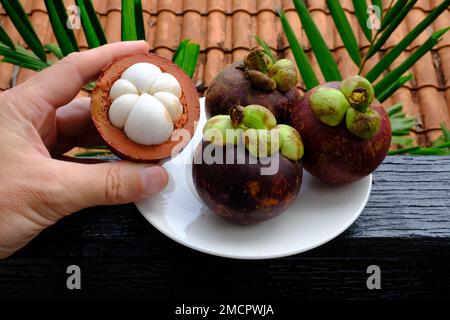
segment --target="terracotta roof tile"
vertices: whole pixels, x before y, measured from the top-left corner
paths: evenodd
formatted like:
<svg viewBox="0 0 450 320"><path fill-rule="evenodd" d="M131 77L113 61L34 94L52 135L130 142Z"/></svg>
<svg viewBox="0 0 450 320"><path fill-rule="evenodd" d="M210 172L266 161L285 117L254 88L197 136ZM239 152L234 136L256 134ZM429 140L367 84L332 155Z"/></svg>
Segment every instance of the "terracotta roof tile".
<svg viewBox="0 0 450 320"><path fill-rule="evenodd" d="M203 89L207 88L217 73L225 66L244 57L247 50L256 44L254 36L259 35L266 41L276 56L294 59L276 13L276 9L283 8L301 44L313 63L313 67L322 82L323 78L291 0L143 0L144 17L147 40L152 50L158 54L170 59L180 40L188 37L201 45L201 52L194 80ZM446 35L433 51L422 58L410 72L414 73L415 79L396 92L384 105L387 105L402 101L408 114L415 115L428 128L438 125L441 120L449 122L450 104L450 36ZM356 73L357 69L344 47L325 2L308 0L309 9L332 52L344 77ZM393 47L435 7L440 4L442 0L419 0L412 11L408 15L405 23L401 24L379 53L366 63L363 74L376 64L386 51ZM121 34L121 0L94 0L94 5L105 31L108 41L119 41ZM46 10L43 0L21 0L40 38L45 43L51 42L56 43L48 19L45 14ZM447 27L450 20L450 9L444 12L391 66L391 70L397 66L426 40L432 32ZM369 44L363 33L354 13L352 0L340 0L342 5L359 42L362 53L366 51ZM14 67L7 64L0 64L0 90L8 88L11 82ZM0 6L0 22L13 40L23 44L22 40ZM82 30L74 30L81 49L88 47ZM23 81L34 72L20 70L15 78L19 82ZM385 11L392 0L383 0L383 7ZM74 0L64 0L65 5L74 4Z"/></svg>
<svg viewBox="0 0 450 320"><path fill-rule="evenodd" d="M420 107L421 105L422 116L425 128L439 128L440 124L444 123L448 126L450 126L450 119L449 114L448 105L444 99L443 95L440 94L436 88L432 87L425 87L418 91ZM434 140L441 134L437 131L432 131L427 134L429 140Z"/></svg>
<svg viewBox="0 0 450 320"><path fill-rule="evenodd" d="M232 44L233 48L243 48L247 49L251 47L253 42L251 38L255 33L255 27L253 22L251 18L251 15L244 11L238 11L233 14L232 37Z"/></svg>
<svg viewBox="0 0 450 320"><path fill-rule="evenodd" d="M164 11L169 11L173 13L180 14L182 11L182 1L176 0L160 0L156 3L158 3L158 6L157 7L159 12Z"/></svg>
<svg viewBox="0 0 450 320"><path fill-rule="evenodd" d="M159 48L161 47L171 49L176 49L178 42L179 44L181 29L180 18L170 11L163 11L159 13L157 22L156 23L156 28L154 38L154 48Z"/></svg>
<svg viewBox="0 0 450 320"><path fill-rule="evenodd" d="M206 18L201 16L197 11L188 11L184 14L181 29L181 39L189 39L200 44L201 48L205 48L205 40L204 31L206 27Z"/></svg>
<svg viewBox="0 0 450 320"><path fill-rule="evenodd" d="M97 12L100 14L104 15L108 14L108 16L111 11L121 11L121 0L108 0L107 3L106 8L106 12L102 12L96 7ZM146 9L146 5L144 2L142 5L144 10Z"/></svg>
<svg viewBox="0 0 450 320"><path fill-rule="evenodd" d="M278 37L277 30L274 26L278 19L274 13L270 11L261 11L257 16L256 20L257 26L257 33L261 37L263 37L265 41L269 46L269 47L273 49L277 49L278 45Z"/></svg>
<svg viewBox="0 0 450 320"><path fill-rule="evenodd" d="M279 3L278 1L268 0L259 0L256 5L257 7L256 9L258 13L261 13L263 11L270 11L272 12L281 5Z"/></svg>
<svg viewBox="0 0 450 320"><path fill-rule="evenodd" d="M121 40L121 11L111 10L108 13L106 22L105 27L105 34L108 41L109 42L116 42Z"/></svg>
<svg viewBox="0 0 450 320"><path fill-rule="evenodd" d="M206 48L218 48L225 49L226 36L225 32L226 28L226 16L223 12L219 11L213 11L208 14L207 21Z"/></svg>
<svg viewBox="0 0 450 320"><path fill-rule="evenodd" d="M213 79L221 70L224 66L225 55L223 51L221 50L216 49L212 48L214 49L209 50L206 55L206 65L208 65L208 68L205 68L204 75L203 79L205 83L211 83Z"/></svg>
<svg viewBox="0 0 450 320"><path fill-rule="evenodd" d="M295 7L293 1L289 0L282 0L281 3L282 1L282 6L283 10L287 11L290 10L295 10Z"/></svg>
<svg viewBox="0 0 450 320"><path fill-rule="evenodd" d="M199 14L203 14L206 12L207 6L207 0L184 0L183 3L183 13L185 13L189 11L193 11L198 13Z"/></svg>
<svg viewBox="0 0 450 320"><path fill-rule="evenodd" d="M229 12L230 8L229 7L229 0L210 0L208 1L207 2L208 7L207 9L209 13L214 12L212 11L217 11L225 13Z"/></svg>
<svg viewBox="0 0 450 320"><path fill-rule="evenodd" d="M255 12L256 10L256 1L252 0L232 0L232 12L233 14L239 11L244 11L249 14Z"/></svg>
<svg viewBox="0 0 450 320"><path fill-rule="evenodd" d="M441 68L437 70L440 71L441 77L441 79L443 83L443 88L448 89L450 89L450 47L446 47L439 49L437 52L439 59L440 67Z"/></svg>

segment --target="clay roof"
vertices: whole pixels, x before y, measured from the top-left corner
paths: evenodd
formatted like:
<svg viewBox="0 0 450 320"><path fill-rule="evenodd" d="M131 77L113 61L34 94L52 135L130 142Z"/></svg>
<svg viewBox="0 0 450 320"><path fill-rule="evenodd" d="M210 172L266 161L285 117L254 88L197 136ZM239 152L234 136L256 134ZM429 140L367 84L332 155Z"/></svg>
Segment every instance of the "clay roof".
<svg viewBox="0 0 450 320"><path fill-rule="evenodd" d="M225 66L233 61L241 59L247 50L256 44L254 35L258 35L264 39L279 57L293 57L282 31L275 9L283 8L294 30L301 30L301 25L291 0L143 0L143 7L147 38L152 50L162 56L170 58L181 39L189 38L201 45L201 53L194 81L204 89L208 87L215 75ZM448 33L432 52L423 57L412 69L415 79L399 90L384 104L388 106L401 101L409 114L417 116L425 129L436 128L444 121L450 128L450 36ZM334 56L344 77L356 73L357 69L347 54L327 8L325 0L307 1L312 15ZM438 0L419 0L400 27L396 31L380 53L367 63L366 70L371 67L385 50L391 48L427 15L427 13L442 2ZM120 41L121 17L121 0L93 0L94 6L99 15L109 42ZM55 42L43 0L23 0L22 2L38 35L44 43ZM5 90L13 84L22 82L34 73L32 71L19 69L7 64L0 64L0 90ZM400 62L429 37L433 31L449 26L450 18L449 8L415 41L407 49L398 60ZM351 0L342 0L341 2L360 43L362 50L367 50L368 43L361 31L355 17ZM22 42L14 27L1 8L0 11L0 22L14 41ZM311 61L315 60L303 31L297 35ZM82 49L87 47L81 29L76 34ZM439 135L439 131L432 131L427 136L432 139ZM314 68L320 76L317 64L313 63ZM68 6L74 0L65 0ZM423 137L418 137L419 141L424 142ZM389 1L384 0L386 8Z"/></svg>

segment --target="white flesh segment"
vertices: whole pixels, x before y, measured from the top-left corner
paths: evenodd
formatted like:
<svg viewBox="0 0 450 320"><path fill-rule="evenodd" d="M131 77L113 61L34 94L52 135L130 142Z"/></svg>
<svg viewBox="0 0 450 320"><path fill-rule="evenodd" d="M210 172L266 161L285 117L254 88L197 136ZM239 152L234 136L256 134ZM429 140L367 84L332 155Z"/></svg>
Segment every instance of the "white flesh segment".
<svg viewBox="0 0 450 320"><path fill-rule="evenodd" d="M138 94L138 91L134 84L127 80L123 79L119 79L115 81L110 90L109 95L112 101L113 101L119 97L126 94Z"/></svg>
<svg viewBox="0 0 450 320"><path fill-rule="evenodd" d="M168 73L162 73L156 80L150 90L150 93L153 94L157 92L169 92L173 94L177 97L180 98L182 93L180 85L177 80L174 76Z"/></svg>
<svg viewBox="0 0 450 320"><path fill-rule="evenodd" d="M183 107L179 100L176 96L169 92L158 92L153 95L153 96L159 100L166 108L171 116L173 122L177 122L181 117L183 113Z"/></svg>
<svg viewBox="0 0 450 320"><path fill-rule="evenodd" d="M113 101L109 109L109 120L113 126L119 129L123 129L128 116L128 115L138 99L138 95L134 94L126 94L119 97Z"/></svg>
<svg viewBox="0 0 450 320"><path fill-rule="evenodd" d="M149 92L156 79L161 75L161 70L156 66L152 64L148 63L136 63L125 70L120 78L130 81L133 85L134 84L140 94L144 93Z"/></svg>
<svg viewBox="0 0 450 320"><path fill-rule="evenodd" d="M139 144L146 145L158 145L170 139L173 131L173 125L171 117L165 106L156 98L148 94L143 93L137 100L129 114L125 124L124 131L128 138Z"/></svg>

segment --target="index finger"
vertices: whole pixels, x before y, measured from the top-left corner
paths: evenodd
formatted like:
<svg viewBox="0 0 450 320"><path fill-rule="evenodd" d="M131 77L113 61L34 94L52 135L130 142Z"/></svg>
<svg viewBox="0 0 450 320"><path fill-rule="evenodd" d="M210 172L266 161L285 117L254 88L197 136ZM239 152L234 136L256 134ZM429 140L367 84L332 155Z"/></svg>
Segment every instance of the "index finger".
<svg viewBox="0 0 450 320"><path fill-rule="evenodd" d="M135 53L148 52L149 48L148 44L144 41L130 41L128 42L120 42L104 45L100 47L82 52L71 53L66 57L52 66L42 71L35 76L29 79L24 85L32 85L36 95L55 107L66 104L74 98L82 87L97 76L104 67L116 59L122 56Z"/></svg>

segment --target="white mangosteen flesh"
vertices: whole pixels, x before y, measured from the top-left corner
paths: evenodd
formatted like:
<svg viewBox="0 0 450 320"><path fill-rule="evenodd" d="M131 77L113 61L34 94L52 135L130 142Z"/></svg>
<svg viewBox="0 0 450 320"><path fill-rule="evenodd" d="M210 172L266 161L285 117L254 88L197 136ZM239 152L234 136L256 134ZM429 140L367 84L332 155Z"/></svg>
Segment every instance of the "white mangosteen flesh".
<svg viewBox="0 0 450 320"><path fill-rule="evenodd" d="M112 103L109 109L109 117L111 124L115 127L119 129L123 129L126 121L128 117L129 113L135 104L139 96L136 94L125 94L120 96L115 100Z"/></svg>
<svg viewBox="0 0 450 320"><path fill-rule="evenodd" d="M126 94L138 94L138 91L134 84L127 80L123 79L117 79L119 80L115 81L110 90L110 91L109 95L112 101L113 101L119 97Z"/></svg>
<svg viewBox="0 0 450 320"><path fill-rule="evenodd" d="M118 129L123 130L125 134L128 138L136 143L144 145L156 145L161 144L169 140L174 130L174 124L180 120L183 114L183 107L180 101L182 93L180 84L175 77L168 73L164 73L155 65L148 63L136 63L125 70L120 78L114 82L110 90L109 95L112 102L108 114L111 124Z"/></svg>

